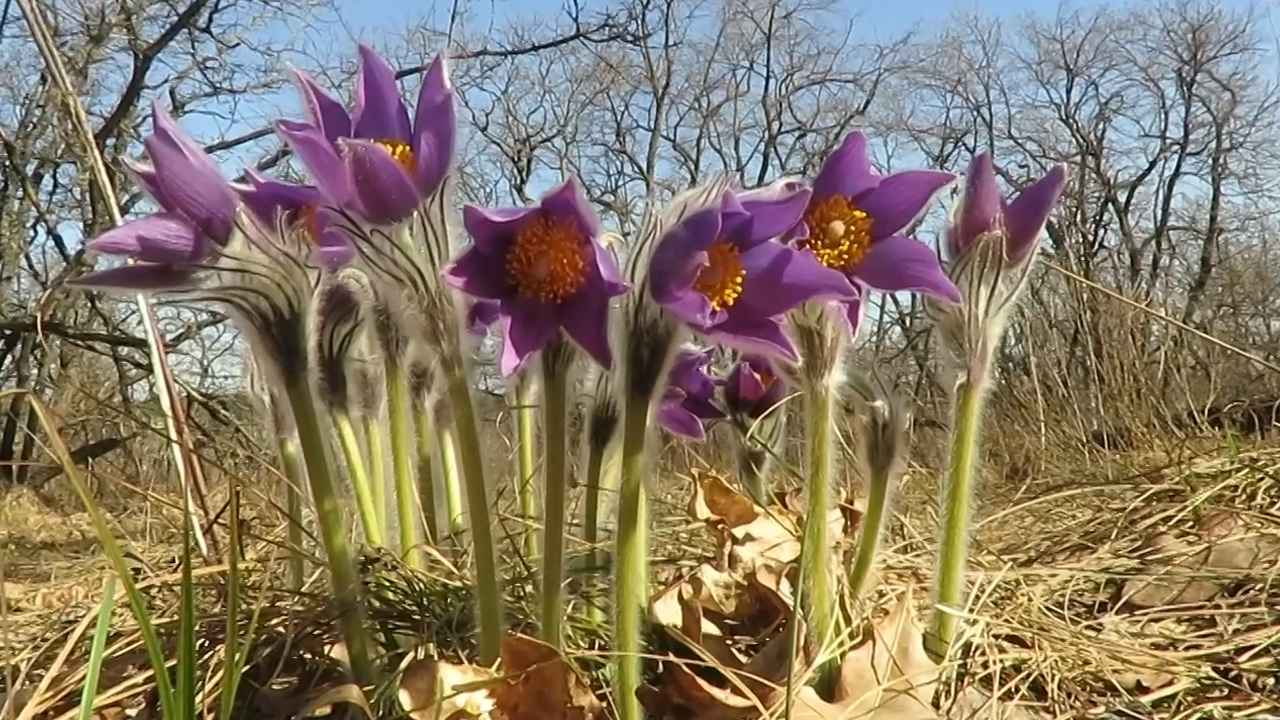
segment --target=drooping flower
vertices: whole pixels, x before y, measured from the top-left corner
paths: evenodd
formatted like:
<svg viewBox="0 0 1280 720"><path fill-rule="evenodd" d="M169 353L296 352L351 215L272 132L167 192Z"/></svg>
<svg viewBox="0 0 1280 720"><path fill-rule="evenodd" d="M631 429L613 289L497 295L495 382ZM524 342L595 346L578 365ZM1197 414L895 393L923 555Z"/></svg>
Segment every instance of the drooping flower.
<svg viewBox="0 0 1280 720"><path fill-rule="evenodd" d="M126 289L165 289L189 284L196 270L227 244L233 232L238 202L231 184L226 181L215 163L159 104L152 106L153 133L144 142L150 164L129 161L128 167L140 185L160 206L160 211L125 223L87 241L86 248L94 252L130 258L142 264L115 268L79 278L77 284Z"/></svg>
<svg viewBox="0 0 1280 720"><path fill-rule="evenodd" d="M805 302L821 298L852 300L856 290L843 274L823 266L810 254L775 241L779 234L799 224L810 197L808 189L788 181L762 191L740 194L728 189L711 206L688 215L658 239L649 266L649 290L656 303L706 338L750 352L780 356L792 361L798 360L793 342L782 328L781 316Z"/></svg>
<svg viewBox="0 0 1280 720"><path fill-rule="evenodd" d="M963 255L986 234L999 233L1006 259L1013 265L1023 265L1034 255L1040 235L1065 186L1067 175L1065 165L1055 165L1043 176L1006 201L998 186L991 155L984 151L972 159L967 169L963 193L953 209L951 221L944 235L949 259L954 261Z"/></svg>
<svg viewBox="0 0 1280 720"><path fill-rule="evenodd" d="M706 368L712 359L711 351L685 349L678 354L673 364L668 381L668 386L658 406L657 418L662 427L675 434L698 441L706 438L705 422L726 418L725 414L714 402L717 390L722 382L708 373Z"/></svg>
<svg viewBox="0 0 1280 720"><path fill-rule="evenodd" d="M787 396L787 383L777 375L767 359L759 356L745 355L732 367L726 379L723 392L726 406L730 414L749 420L756 420L771 412L778 412L778 404Z"/></svg>
<svg viewBox="0 0 1280 720"><path fill-rule="evenodd" d="M882 176L874 170L867 152L867 137L860 132L851 133L827 160L813 180L813 194L803 216L804 224L794 243L813 254L824 266L841 271L863 288L889 293L918 292L958 303L959 292L944 273L935 251L924 243L900 234L918 219L938 192L953 183L957 176L938 170L908 170ZM855 330L861 317L861 301L849 302L848 319Z"/></svg>
<svg viewBox="0 0 1280 720"><path fill-rule="evenodd" d="M451 168L455 148L456 122L453 93L444 56L437 56L425 71L412 120L401 97L394 69L373 50L361 44L358 49L360 69L355 103L350 114L336 98L303 72L294 71L310 116L310 122L278 120L277 130L312 174L319 189L334 204L351 209L373 224L394 224L407 218L440 188Z"/></svg>
<svg viewBox="0 0 1280 720"><path fill-rule="evenodd" d="M628 291L610 254L601 250L599 221L582 194L577 180L570 180L543 197L536 206L521 208L484 209L474 206L465 207L462 220L474 243L445 270L446 282L476 299L496 301L503 342L500 365L504 376L517 372L531 355L546 347L561 330L605 368L612 367L612 351L607 337L610 301Z"/></svg>
<svg viewBox="0 0 1280 720"><path fill-rule="evenodd" d="M320 206L324 198L315 186L290 183L263 175L255 170L245 172L248 186L234 186L244 204L265 223L274 224L279 219L287 224L299 226L303 235L314 245L316 261L323 267L336 269L350 263L354 255L349 239L329 224L326 211Z"/></svg>

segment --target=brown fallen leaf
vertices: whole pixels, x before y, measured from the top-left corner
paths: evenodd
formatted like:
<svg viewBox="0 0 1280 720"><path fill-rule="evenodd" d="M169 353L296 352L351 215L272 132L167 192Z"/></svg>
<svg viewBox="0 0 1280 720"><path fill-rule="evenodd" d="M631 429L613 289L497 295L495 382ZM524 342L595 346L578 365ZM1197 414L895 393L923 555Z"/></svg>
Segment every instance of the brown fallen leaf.
<svg viewBox="0 0 1280 720"><path fill-rule="evenodd" d="M493 693L493 673L484 667L443 662L431 657L410 654L401 665L397 699L402 709L414 720L488 720L495 707Z"/></svg>
<svg viewBox="0 0 1280 720"><path fill-rule="evenodd" d="M515 634L505 637L500 650L501 664L504 680L492 689L494 705L506 720L592 720L603 717L604 709L579 673L553 646L527 636Z"/></svg>

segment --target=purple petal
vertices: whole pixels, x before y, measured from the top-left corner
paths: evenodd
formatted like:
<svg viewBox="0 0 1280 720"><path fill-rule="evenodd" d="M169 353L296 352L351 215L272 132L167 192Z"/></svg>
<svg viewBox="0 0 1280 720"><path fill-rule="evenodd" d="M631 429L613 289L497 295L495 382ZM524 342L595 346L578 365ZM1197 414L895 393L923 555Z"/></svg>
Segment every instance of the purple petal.
<svg viewBox="0 0 1280 720"><path fill-rule="evenodd" d="M1005 214L1005 228L1008 234L1007 253L1012 261L1022 263L1034 252L1041 232L1060 197L1067 179L1067 171L1065 165L1056 165L1042 178L1026 188L1008 204Z"/></svg>
<svg viewBox="0 0 1280 720"><path fill-rule="evenodd" d="M500 303L483 299L470 304L467 311L467 320L468 332L478 337L483 337L487 335L488 327L498 320L500 312Z"/></svg>
<svg viewBox="0 0 1280 720"><path fill-rule="evenodd" d="M519 371L531 355L543 349L560 329L555 306L539 303L504 301L502 305L503 315L500 322L503 344L500 361L500 368L503 376L508 377Z"/></svg>
<svg viewBox="0 0 1280 720"><path fill-rule="evenodd" d="M571 178L542 197L538 204L540 208L552 217L572 220L582 235L593 239L599 236L601 229L599 217L584 195L580 184L576 178Z"/></svg>
<svg viewBox="0 0 1280 720"><path fill-rule="evenodd" d="M172 212L162 212L131 221L107 231L85 243L86 248L94 252L127 257L146 263L176 264L201 261L208 250L208 242L184 215Z"/></svg>
<svg viewBox="0 0 1280 720"><path fill-rule="evenodd" d="M752 233L754 238L761 240L777 238L788 234L802 224L805 211L812 197L812 192L800 182L788 181L776 185L738 194L738 201L744 210L753 217Z"/></svg>
<svg viewBox="0 0 1280 720"><path fill-rule="evenodd" d="M402 142L407 144L411 142L411 128L407 110L402 99L394 71L389 64L368 46L362 44L358 45L359 67L356 98L353 114L353 127L352 136L365 139Z"/></svg>
<svg viewBox="0 0 1280 720"><path fill-rule="evenodd" d="M956 176L949 172L930 170L901 171L882 179L876 190L856 199L857 204L873 219L872 231L874 238L878 239L894 235L910 225L924 212L935 195L955 180Z"/></svg>
<svg viewBox="0 0 1280 720"><path fill-rule="evenodd" d="M186 289L197 285L196 269L189 266L179 266L143 263L134 265L128 265L88 274L68 281L70 285L86 289L109 291L141 292Z"/></svg>
<svg viewBox="0 0 1280 720"><path fill-rule="evenodd" d="M295 68L290 68L302 96L310 121L330 143L336 142L339 138L352 136L352 120L343 103L317 82L309 75Z"/></svg>
<svg viewBox="0 0 1280 720"><path fill-rule="evenodd" d="M973 158L967 168L964 188L954 210L955 216L946 233L948 240L948 252L951 258L957 258L977 236L991 230L1004 208L1004 199L998 186L990 154L983 152Z"/></svg>
<svg viewBox="0 0 1280 720"><path fill-rule="evenodd" d="M320 266L327 269L336 269L347 266L355 260L355 249L343 233L335 231L322 231L316 238L315 258Z"/></svg>
<svg viewBox="0 0 1280 720"><path fill-rule="evenodd" d="M854 270L854 277L874 290L887 293L906 292L921 292L958 304L962 299L958 289L945 273L933 248L919 241L899 236L893 236L875 241L868 252Z"/></svg>
<svg viewBox="0 0 1280 720"><path fill-rule="evenodd" d="M659 404L657 415L658 422L666 429L674 434L696 441L705 440L706 435L704 426L700 419L684 407L677 396L665 399Z"/></svg>
<svg viewBox="0 0 1280 720"><path fill-rule="evenodd" d="M411 144L415 160L415 181L424 194L433 193L447 175L453 162L456 143L457 124L453 89L449 78L446 58L441 54L435 58L427 70L417 98Z"/></svg>
<svg viewBox="0 0 1280 720"><path fill-rule="evenodd" d="M232 232L237 201L230 187L216 164L177 124L163 108L155 103L152 110L154 133L144 141L158 184L163 183L164 193L156 198L166 209L184 214L198 227L216 242L224 245Z"/></svg>
<svg viewBox="0 0 1280 720"><path fill-rule="evenodd" d="M462 253L444 269L443 276L446 283L471 297L489 300L499 300L511 296L511 289L505 274L505 266L501 258L487 253L478 246L474 245Z"/></svg>
<svg viewBox="0 0 1280 720"><path fill-rule="evenodd" d="M480 248L487 254L497 258L505 257L513 239L531 215L539 210L535 207L484 208L474 205L465 205L463 209L463 225L475 246Z"/></svg>
<svg viewBox="0 0 1280 720"><path fill-rule="evenodd" d="M316 186L326 198L336 205L346 205L352 201L354 191L347 168L333 146L316 127L287 120L281 120L276 122L276 131L290 147L305 166L314 180Z"/></svg>
<svg viewBox="0 0 1280 720"><path fill-rule="evenodd" d="M246 174L251 186L231 185L243 202L265 223L274 224L280 212L295 213L302 208L316 204L320 200L321 192L313 186L293 184L269 177L250 169Z"/></svg>
<svg viewBox="0 0 1280 720"><path fill-rule="evenodd" d="M371 141L361 140L342 140L340 145L350 171L351 182L355 190L356 202L365 218L375 223L392 224L399 222L410 216L421 204L423 199L408 172L385 148Z"/></svg>
<svg viewBox="0 0 1280 720"><path fill-rule="evenodd" d="M759 317L774 317L788 312L804 303L817 298L846 298L855 296L856 291L846 274L823 265L810 253L772 242L761 245L742 255L742 261L747 274L742 296L730 312L749 313Z"/></svg>
<svg viewBox="0 0 1280 720"><path fill-rule="evenodd" d="M578 292L576 298L560 307L561 321L567 335L575 342L606 371L612 369L613 356L609 332L610 306L610 296L599 283L591 283Z"/></svg>
<svg viewBox="0 0 1280 720"><path fill-rule="evenodd" d="M867 138L862 132L854 132L845 137L841 145L828 157L813 182L813 197L820 200L836 195L854 198L874 189L880 181L880 177L872 168L867 150Z"/></svg>
<svg viewBox="0 0 1280 720"><path fill-rule="evenodd" d="M666 305L680 301L687 295L700 270L707 263L706 252L719 236L721 229L721 215L719 207L712 207L691 214L657 241L650 263L648 277L651 294L658 303ZM702 298L708 310L711 304Z"/></svg>
<svg viewBox="0 0 1280 720"><path fill-rule="evenodd" d="M772 358L780 358L794 363L799 360L794 344L785 332L780 321L775 318L763 318L741 314L732 315L722 323L704 332L710 339L745 352L763 355Z"/></svg>

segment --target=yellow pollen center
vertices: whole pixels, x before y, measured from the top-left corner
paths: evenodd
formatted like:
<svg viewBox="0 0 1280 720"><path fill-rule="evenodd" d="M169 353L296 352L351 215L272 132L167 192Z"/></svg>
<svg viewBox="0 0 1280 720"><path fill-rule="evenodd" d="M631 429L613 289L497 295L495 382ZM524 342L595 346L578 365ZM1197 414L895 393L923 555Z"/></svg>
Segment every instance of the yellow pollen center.
<svg viewBox="0 0 1280 720"><path fill-rule="evenodd" d="M377 145L387 151L392 157L396 161L404 168L406 172L412 174L415 169L415 160L412 148L407 144L402 141L382 139L372 141Z"/></svg>
<svg viewBox="0 0 1280 720"><path fill-rule="evenodd" d="M586 270L590 257L590 246L573 220L552 218L541 214L518 233L505 259L506 277L521 296L527 299L550 303L562 302L577 292L586 280Z"/></svg>
<svg viewBox="0 0 1280 720"><path fill-rule="evenodd" d="M805 214L805 221L809 231L809 237L798 242L798 247L810 250L824 266L844 271L852 270L863 258L871 245L871 231L873 220L866 212L853 204L849 198L841 195L833 195L810 205Z"/></svg>
<svg viewBox="0 0 1280 720"><path fill-rule="evenodd" d="M707 251L708 258L707 263L699 272L692 286L694 290L702 294L709 300L713 311L719 311L733 306L742 294L746 272L742 264L738 249L722 237L717 239Z"/></svg>

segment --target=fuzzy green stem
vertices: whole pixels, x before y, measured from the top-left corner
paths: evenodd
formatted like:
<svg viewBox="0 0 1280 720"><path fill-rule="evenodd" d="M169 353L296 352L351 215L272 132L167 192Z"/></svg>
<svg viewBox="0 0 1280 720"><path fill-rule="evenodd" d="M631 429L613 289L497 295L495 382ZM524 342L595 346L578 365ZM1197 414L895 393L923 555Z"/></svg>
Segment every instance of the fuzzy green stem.
<svg viewBox="0 0 1280 720"><path fill-rule="evenodd" d="M831 562L831 543L827 518L832 504L834 460L834 392L825 387L808 387L805 393L808 432L807 469L808 502L805 517L800 566L806 587L805 594L809 602L809 622L818 648L825 650L837 633L837 597ZM839 667L839 657L826 658L817 668L816 689L823 698L832 698Z"/></svg>
<svg viewBox="0 0 1280 720"><path fill-rule="evenodd" d="M356 497L357 506L366 540L371 546L382 546L384 541L372 489L359 438L350 415L344 411L332 414L332 420L338 436L339 446L344 456Z"/></svg>
<svg viewBox="0 0 1280 720"><path fill-rule="evenodd" d="M370 413L364 417L365 436L368 448L370 484L373 502L380 534L385 535L388 526L387 519L387 492L389 485L387 462L387 438L379 413Z"/></svg>
<svg viewBox="0 0 1280 720"><path fill-rule="evenodd" d="M615 623L615 689L619 720L641 720L643 713L635 692L642 682L642 623L648 598L648 512L644 478L651 398L631 393L623 409L622 466L615 549L615 592L614 601Z"/></svg>
<svg viewBox="0 0 1280 720"><path fill-rule="evenodd" d="M619 476L616 463L610 462L612 448L589 444L585 473L586 492L584 500L584 541L591 549L586 558L586 567L594 570L605 566L607 551L600 548L600 520L605 492L616 492ZM588 598L588 613L591 618L603 623L606 604L603 598Z"/></svg>
<svg viewBox="0 0 1280 720"><path fill-rule="evenodd" d="M868 479L869 493L865 512L860 521L858 546L848 576L849 598L854 601L860 596L871 573L877 558L887 516L888 494L891 478L882 472L873 471Z"/></svg>
<svg viewBox="0 0 1280 720"><path fill-rule="evenodd" d="M437 426L437 443L440 459L442 482L445 499L447 518L450 533L456 542L465 531L465 519L457 455L456 432L451 423L444 423Z"/></svg>
<svg viewBox="0 0 1280 720"><path fill-rule="evenodd" d="M984 379L971 375L956 386L953 415L953 431L949 470L944 491L944 512L935 580L934 602L936 606L925 644L927 652L937 660L945 657L959 625L959 617L945 608L960 609L965 605L964 593L970 516L984 392Z"/></svg>
<svg viewBox="0 0 1280 720"><path fill-rule="evenodd" d="M413 419L409 406L409 390L408 379L399 361L387 360L385 372L393 472L396 492L396 505L399 530L399 549L408 566L420 569L425 567L425 555L420 533L421 515L419 507L419 492L415 476Z"/></svg>
<svg viewBox="0 0 1280 720"><path fill-rule="evenodd" d="M312 391L306 381L289 384L286 390L298 435L300 449L310 486L320 538L325 550L341 633L345 642L355 681L363 687L372 684L376 678L370 655L370 646L365 627L365 612L361 596L361 588L352 555L347 543L347 531L333 477L330 471L329 448L322 431Z"/></svg>
<svg viewBox="0 0 1280 720"><path fill-rule="evenodd" d="M541 585L542 599L540 625L543 640L556 647L561 647L561 626L564 612L563 585L566 530L568 427L569 362L564 358L542 362L544 457L543 461L544 533L542 541L543 553Z"/></svg>
<svg viewBox="0 0 1280 720"><path fill-rule="evenodd" d="M421 403L416 413L415 429L418 457L418 483L423 516L426 542L433 545L438 544L440 537L435 492L435 476L431 465L436 432L431 407Z"/></svg>
<svg viewBox="0 0 1280 720"><path fill-rule="evenodd" d="M283 433L278 440L278 449L286 482L287 539L289 547L288 572L288 587L292 590L300 590L304 584L305 574L305 561L302 486L307 480L307 476L296 440Z"/></svg>
<svg viewBox="0 0 1280 720"><path fill-rule="evenodd" d="M517 451L518 494L522 526L521 531L525 557L531 560L539 554L536 527L538 523L537 495L535 490L537 433L535 409L535 385L532 379L523 374L515 380L515 407L513 412L516 425Z"/></svg>
<svg viewBox="0 0 1280 720"><path fill-rule="evenodd" d="M484 463L468 377L459 356L445 368L449 396L454 414L457 444L465 488L475 560L479 637L479 662L487 666L497 660L503 632L502 588L499 576L488 506Z"/></svg>

